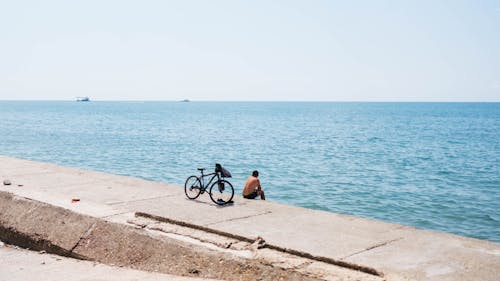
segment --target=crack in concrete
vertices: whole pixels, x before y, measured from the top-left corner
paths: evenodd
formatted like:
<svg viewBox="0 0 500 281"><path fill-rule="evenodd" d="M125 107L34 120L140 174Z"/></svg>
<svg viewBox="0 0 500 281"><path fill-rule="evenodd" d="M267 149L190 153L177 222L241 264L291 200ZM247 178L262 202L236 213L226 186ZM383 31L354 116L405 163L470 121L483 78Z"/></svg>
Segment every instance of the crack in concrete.
<svg viewBox="0 0 500 281"><path fill-rule="evenodd" d="M106 204L108 205L117 205L129 203L145 201L150 200L162 198L172 197L174 196L178 196L175 194L171 194L173 195L164 195L155 197L139 199L126 201L122 201L110 203Z"/></svg>
<svg viewBox="0 0 500 281"><path fill-rule="evenodd" d="M94 229L97 223L93 223L77 242L69 251L72 255L73 253L73 252L85 238L87 238Z"/></svg>
<svg viewBox="0 0 500 281"><path fill-rule="evenodd" d="M341 260L337 260L332 258L312 255L313 254L292 249L269 244L266 243L263 248L274 250L304 258L318 261L335 265L342 267L359 271L373 275L383 277L384 274L372 268L348 262ZM141 217L163 222L179 225L212 233L245 242L254 243L262 238L253 239L239 235L203 226L159 216L141 212L136 212L135 217Z"/></svg>
<svg viewBox="0 0 500 281"><path fill-rule="evenodd" d="M99 217L99 218L104 219L109 218L115 216L117 216L129 213L135 213L132 211L126 211L118 213L117 213L104 216Z"/></svg>
<svg viewBox="0 0 500 281"><path fill-rule="evenodd" d="M157 221L159 222L163 222L182 226L207 232L216 234L234 239L247 242L254 243L256 239L252 239L242 236L221 231L206 227L207 226L198 225L186 222L159 216L141 212L135 212L135 217L141 217Z"/></svg>
<svg viewBox="0 0 500 281"><path fill-rule="evenodd" d="M312 261L305 261L297 265L292 267L293 270L297 270L297 271L302 269L306 269L305 268L313 263Z"/></svg>
<svg viewBox="0 0 500 281"><path fill-rule="evenodd" d="M239 220L249 218L255 217L272 213L272 211L267 211L263 213L260 213L241 217L233 218L216 222L209 223L204 225L205 226L209 226L218 224L227 222Z"/></svg>
<svg viewBox="0 0 500 281"><path fill-rule="evenodd" d="M343 260L359 254L364 253L376 248L382 247L389 244L400 240L404 238L402 237L398 237L400 238L397 238L380 243L374 245L359 251L346 256L341 258L341 260Z"/></svg>

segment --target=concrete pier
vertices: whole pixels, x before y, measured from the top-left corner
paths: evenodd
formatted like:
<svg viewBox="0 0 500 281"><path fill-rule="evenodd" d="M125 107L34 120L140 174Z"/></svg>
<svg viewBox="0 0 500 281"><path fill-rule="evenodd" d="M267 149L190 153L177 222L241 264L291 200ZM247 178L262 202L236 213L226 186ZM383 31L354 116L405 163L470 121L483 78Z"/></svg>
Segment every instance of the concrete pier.
<svg viewBox="0 0 500 281"><path fill-rule="evenodd" d="M194 240L188 243L206 242L210 236L214 245L219 240L230 239L233 246L236 240L249 244L262 238L262 247L256 247L251 254L253 258L262 256L268 261L279 254L281 259L300 261L298 266L285 265L283 268L297 271L319 279L338 280L497 280L500 273L500 244L433 231L419 230L411 227L320 211L312 210L275 203L271 201L246 200L236 195L234 204L222 207L212 203L206 193L193 201L186 198L182 187L174 185L103 173L59 166L51 164L0 156L0 180L9 179L10 185L0 185L0 191L22 198L27 198L83 215L116 224L140 226L142 232L161 229L175 239L189 238ZM71 199L80 199L74 203Z"/></svg>

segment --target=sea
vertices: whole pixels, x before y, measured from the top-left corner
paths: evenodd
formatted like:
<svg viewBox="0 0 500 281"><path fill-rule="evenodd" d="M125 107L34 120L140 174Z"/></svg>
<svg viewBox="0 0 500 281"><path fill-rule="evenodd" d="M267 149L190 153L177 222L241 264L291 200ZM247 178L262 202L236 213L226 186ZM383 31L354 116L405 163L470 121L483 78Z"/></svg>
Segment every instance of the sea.
<svg viewBox="0 0 500 281"><path fill-rule="evenodd" d="M0 154L15 157L175 184L181 189L187 176L198 173L197 168L202 167L212 170L218 162L233 174L231 180L236 193L240 194L244 183L253 170L258 170L268 200L307 208L351 215L500 242L500 103L380 103L348 102L132 102L93 101L89 102L62 101L0 101Z"/></svg>

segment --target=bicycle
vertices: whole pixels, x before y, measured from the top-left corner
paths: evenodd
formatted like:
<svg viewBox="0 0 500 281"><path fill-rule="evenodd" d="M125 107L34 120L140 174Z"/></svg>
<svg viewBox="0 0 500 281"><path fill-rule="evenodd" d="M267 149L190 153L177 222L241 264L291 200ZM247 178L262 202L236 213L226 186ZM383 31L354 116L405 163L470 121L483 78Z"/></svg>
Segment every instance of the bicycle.
<svg viewBox="0 0 500 281"><path fill-rule="evenodd" d="M231 183L223 178L227 178L231 177L231 174L219 164L216 164L214 173L204 174L204 170L207 168L198 168L197 170L201 172L201 176L199 177L195 175L188 177L185 183L185 193L187 197L192 200L196 199L199 195L204 193L209 185L210 187L208 192L212 201L219 205L224 205L233 201L231 201L234 195L234 189ZM205 185L205 178L209 177L212 176L209 181Z"/></svg>

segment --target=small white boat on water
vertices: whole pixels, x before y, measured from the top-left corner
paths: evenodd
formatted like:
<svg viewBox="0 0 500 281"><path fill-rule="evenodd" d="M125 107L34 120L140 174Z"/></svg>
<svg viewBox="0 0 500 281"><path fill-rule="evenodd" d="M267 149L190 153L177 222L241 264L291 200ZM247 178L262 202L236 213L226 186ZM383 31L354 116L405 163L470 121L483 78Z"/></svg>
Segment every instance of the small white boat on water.
<svg viewBox="0 0 500 281"><path fill-rule="evenodd" d="M77 97L77 102L89 102L90 100L88 96L84 96L86 97Z"/></svg>

